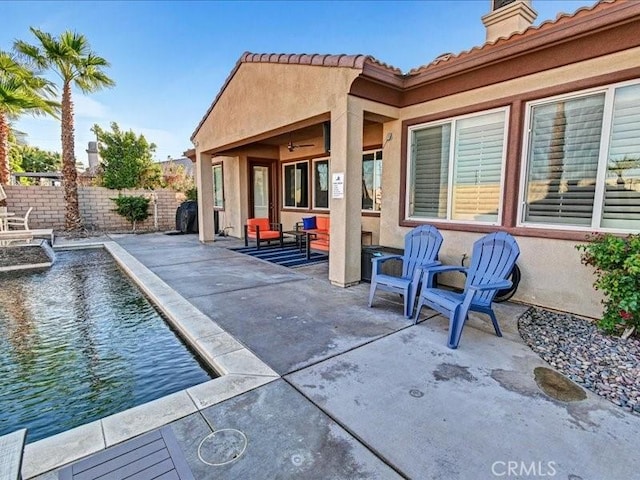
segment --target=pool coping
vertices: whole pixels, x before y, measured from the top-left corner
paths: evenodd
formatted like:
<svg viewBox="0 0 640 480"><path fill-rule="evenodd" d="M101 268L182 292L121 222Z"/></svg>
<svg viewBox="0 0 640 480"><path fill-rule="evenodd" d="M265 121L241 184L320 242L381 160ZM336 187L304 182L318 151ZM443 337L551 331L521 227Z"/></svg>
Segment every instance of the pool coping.
<svg viewBox="0 0 640 480"><path fill-rule="evenodd" d="M73 245L57 245L54 250L102 248L108 251L119 265L165 316L171 326L179 332L183 339L219 377L192 387L29 444L25 446L22 472L23 478L28 479L43 474L169 423L280 378L278 374L207 316L201 312L113 240Z"/></svg>

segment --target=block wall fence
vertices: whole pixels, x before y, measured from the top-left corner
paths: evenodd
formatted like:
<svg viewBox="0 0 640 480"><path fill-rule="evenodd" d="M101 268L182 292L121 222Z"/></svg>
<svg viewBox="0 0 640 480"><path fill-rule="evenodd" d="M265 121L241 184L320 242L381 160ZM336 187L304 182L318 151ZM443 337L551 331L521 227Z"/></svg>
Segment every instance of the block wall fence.
<svg viewBox="0 0 640 480"><path fill-rule="evenodd" d="M64 191L62 187L44 186L27 186L5 185L4 189L7 195L7 211L15 212L17 216L24 216L29 207L33 207L29 220L29 228L35 229L42 228L52 228L56 230L64 230L64 218L65 214ZM78 191L80 214L85 228L90 231L124 232L131 231L131 223L113 211L115 204L112 199L119 195L130 196L149 196L152 192L148 190L111 190L103 187L87 186L78 186ZM155 191L157 198L157 216L158 230L174 230L176 209L184 199L184 195L175 191L163 189ZM150 217L146 220L137 224L137 231L154 231L153 201L149 206Z"/></svg>

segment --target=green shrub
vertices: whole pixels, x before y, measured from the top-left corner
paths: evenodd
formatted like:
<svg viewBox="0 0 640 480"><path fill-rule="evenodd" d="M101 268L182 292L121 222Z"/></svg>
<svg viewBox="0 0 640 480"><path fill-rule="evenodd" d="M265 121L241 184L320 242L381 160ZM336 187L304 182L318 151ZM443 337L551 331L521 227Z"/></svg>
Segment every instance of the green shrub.
<svg viewBox="0 0 640 480"><path fill-rule="evenodd" d="M138 221L143 221L148 218L150 214L148 210L150 199L143 196L124 196L120 195L116 198L111 198L116 204L116 208L114 211L125 218L132 223L132 228L135 233L136 230L136 225Z"/></svg>
<svg viewBox="0 0 640 480"><path fill-rule="evenodd" d="M596 278L594 285L596 289L602 291L606 298L602 301L605 307L604 315L598 324L605 331L612 333L621 328L627 328L634 327L640 330L640 235L629 235L626 239L609 234L601 234L588 238L590 243L577 246L578 250L582 251L581 258L582 263L594 267Z"/></svg>

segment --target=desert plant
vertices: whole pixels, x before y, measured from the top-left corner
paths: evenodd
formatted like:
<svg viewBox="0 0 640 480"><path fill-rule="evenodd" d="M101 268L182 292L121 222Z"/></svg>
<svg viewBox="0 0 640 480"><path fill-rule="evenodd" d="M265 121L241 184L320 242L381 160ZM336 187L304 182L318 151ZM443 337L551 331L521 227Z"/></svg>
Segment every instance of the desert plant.
<svg viewBox="0 0 640 480"><path fill-rule="evenodd" d="M148 210L150 199L143 196L124 196L120 195L116 198L111 198L116 204L116 208L114 211L125 218L132 223L132 229L135 233L137 222L142 221L148 218L150 214Z"/></svg>
<svg viewBox="0 0 640 480"><path fill-rule="evenodd" d="M615 332L621 328L632 329L640 329L640 235L630 235L624 238L608 234L599 234L588 238L589 243L576 246L582 252L581 257L582 263L595 268L596 281L593 286L605 295L603 302L605 308L603 317L598 323L599 327L610 333Z"/></svg>

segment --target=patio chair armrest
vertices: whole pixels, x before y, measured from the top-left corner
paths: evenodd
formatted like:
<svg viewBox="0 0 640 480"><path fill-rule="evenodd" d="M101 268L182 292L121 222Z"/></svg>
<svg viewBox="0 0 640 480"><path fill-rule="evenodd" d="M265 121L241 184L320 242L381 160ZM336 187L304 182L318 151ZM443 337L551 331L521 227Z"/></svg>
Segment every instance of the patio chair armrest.
<svg viewBox="0 0 640 480"><path fill-rule="evenodd" d="M432 267L430 266L426 267L422 267L430 273L439 273L459 271L460 272L467 272L467 267L460 266L442 265L436 265Z"/></svg>
<svg viewBox="0 0 640 480"><path fill-rule="evenodd" d="M402 255L397 255L391 254L393 255L387 255L375 256L371 258L372 266L372 278L375 278L380 272L381 265L387 260L396 259L402 260Z"/></svg>
<svg viewBox="0 0 640 480"><path fill-rule="evenodd" d="M479 291L490 290L500 290L509 288L512 286L512 282L509 280L497 280L487 284L477 285L469 285L469 290Z"/></svg>
<svg viewBox="0 0 640 480"><path fill-rule="evenodd" d="M441 262L439 261L429 261L431 262L426 262L419 265L418 266L417 268L424 269L430 269L441 265Z"/></svg>
<svg viewBox="0 0 640 480"><path fill-rule="evenodd" d="M422 279L423 288L430 288L433 284L433 279L435 275L439 273L450 272L457 272L455 271L464 272L468 271L466 267L459 266L441 265L441 262L437 261L434 261L433 264L424 264L419 266L419 268L422 273Z"/></svg>
<svg viewBox="0 0 640 480"><path fill-rule="evenodd" d="M381 263L388 260L393 259L403 259L402 255L384 255L380 256L374 256L371 258L371 262L376 263Z"/></svg>

